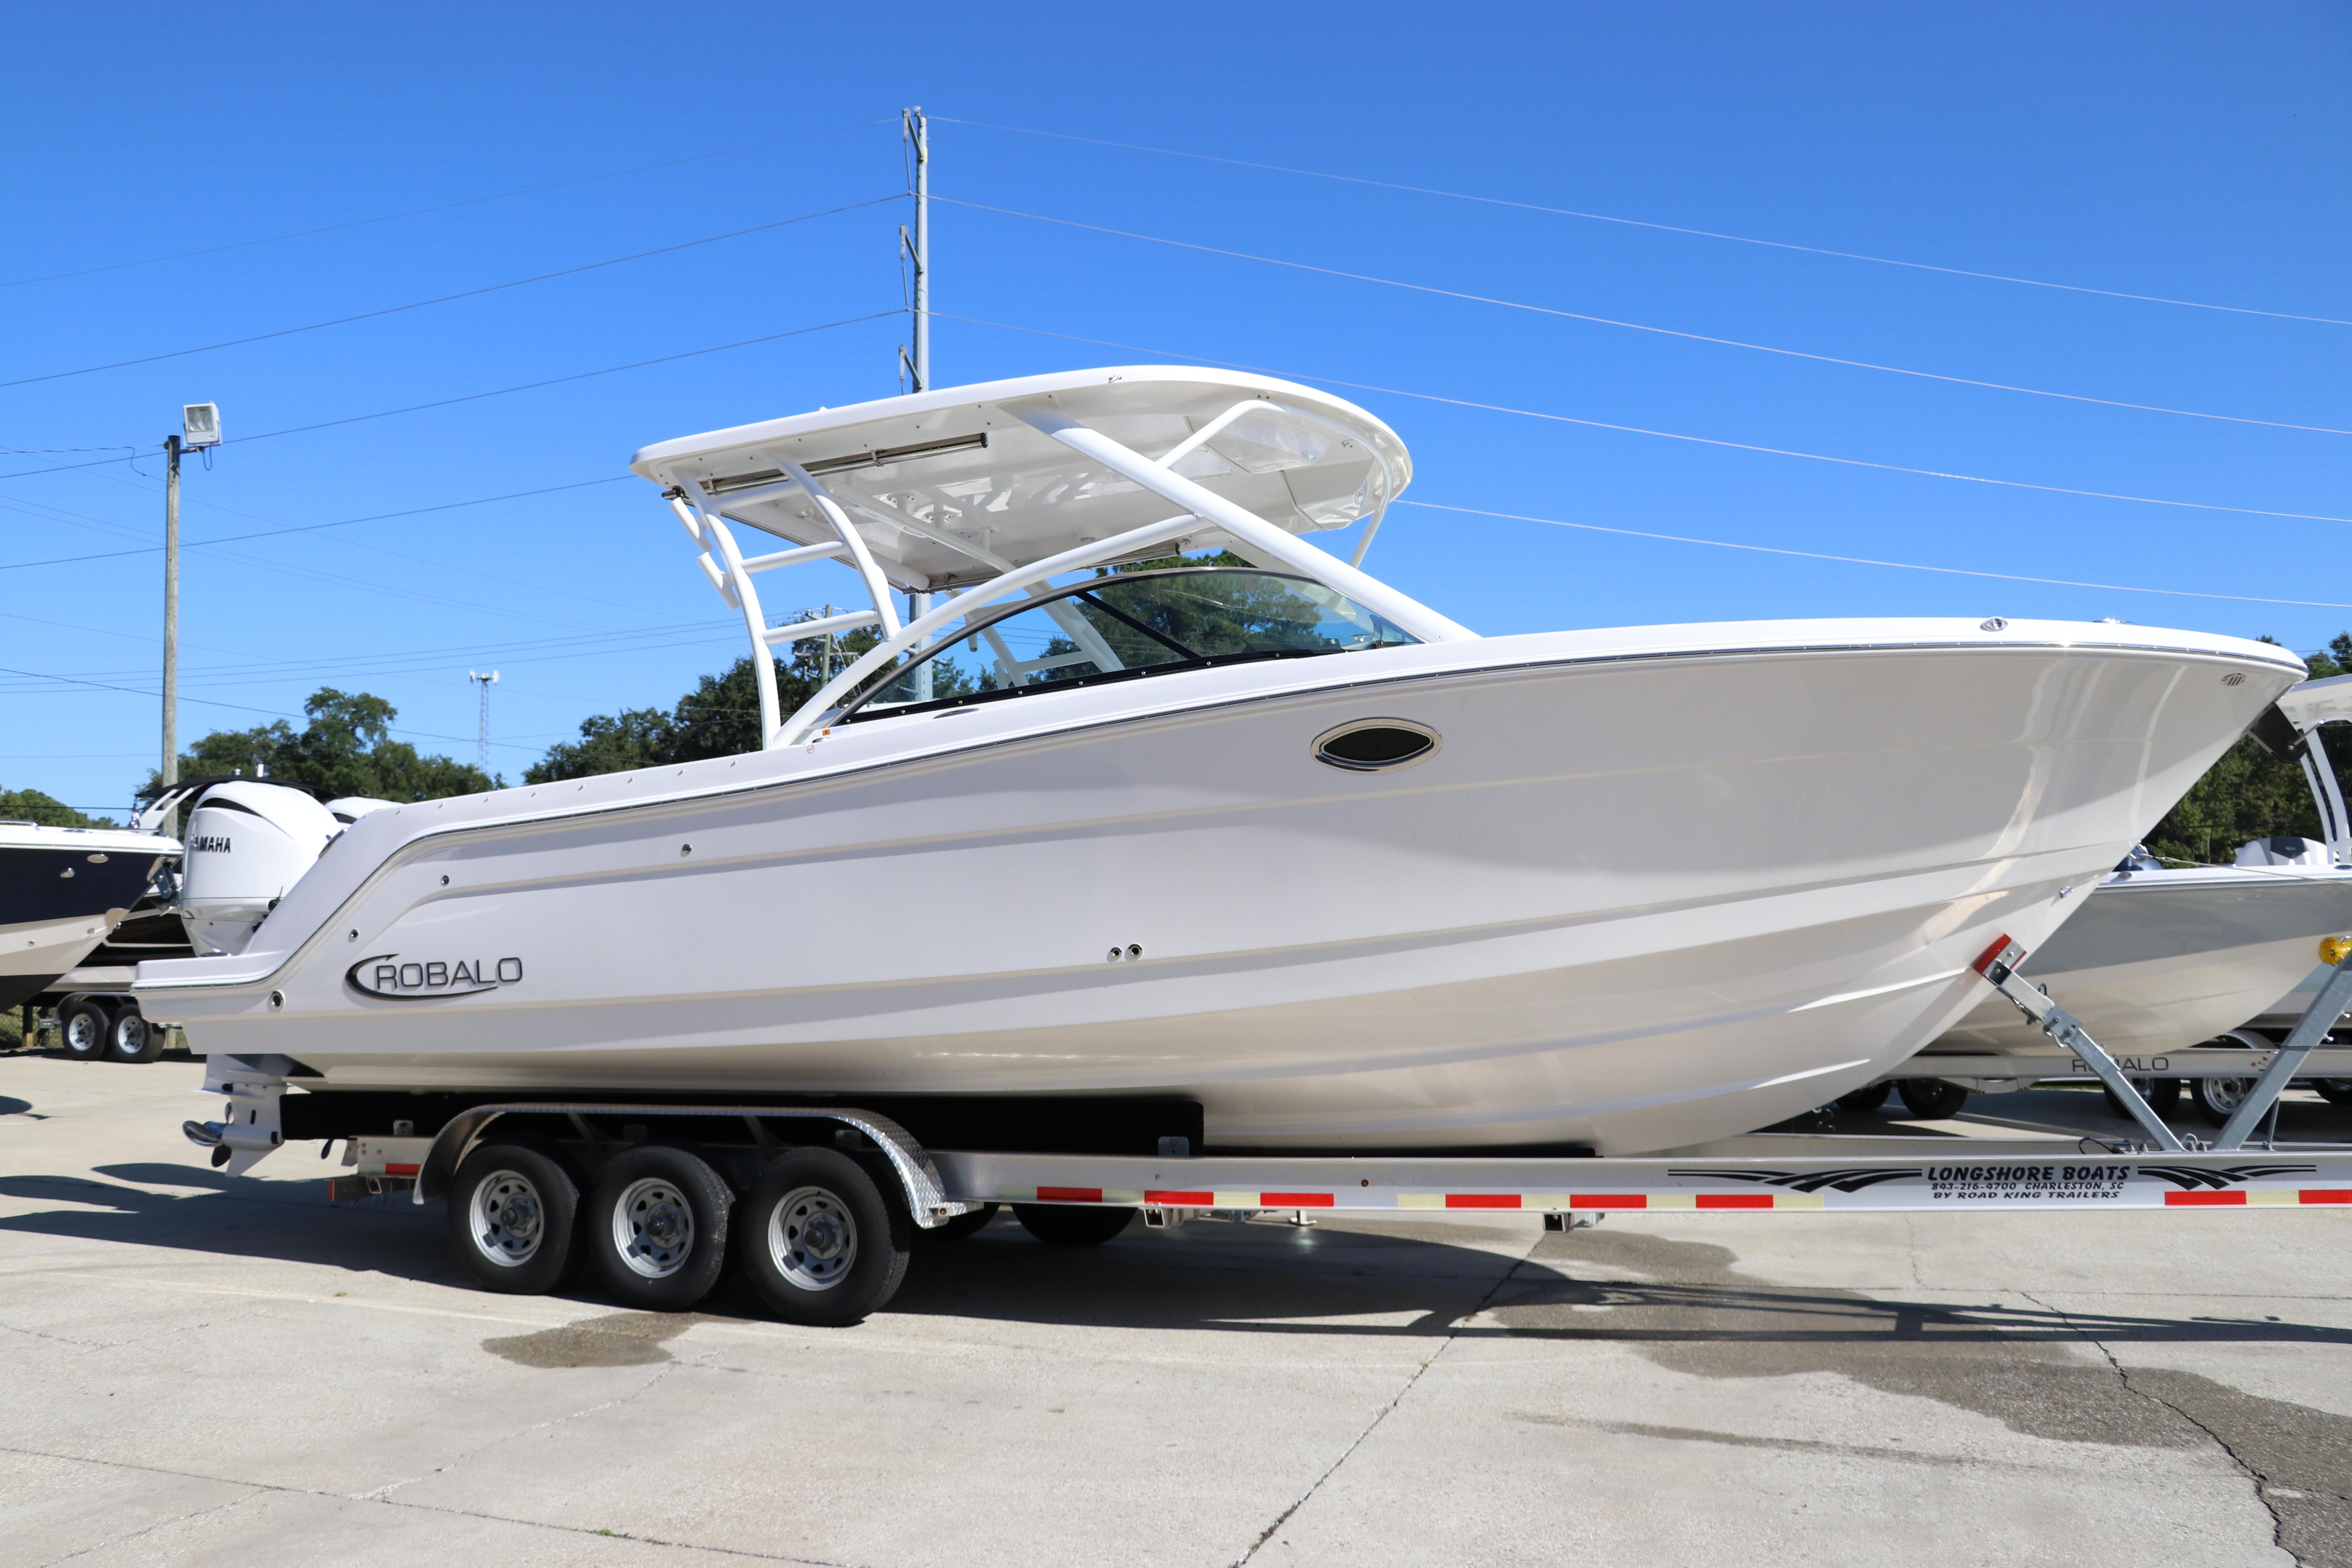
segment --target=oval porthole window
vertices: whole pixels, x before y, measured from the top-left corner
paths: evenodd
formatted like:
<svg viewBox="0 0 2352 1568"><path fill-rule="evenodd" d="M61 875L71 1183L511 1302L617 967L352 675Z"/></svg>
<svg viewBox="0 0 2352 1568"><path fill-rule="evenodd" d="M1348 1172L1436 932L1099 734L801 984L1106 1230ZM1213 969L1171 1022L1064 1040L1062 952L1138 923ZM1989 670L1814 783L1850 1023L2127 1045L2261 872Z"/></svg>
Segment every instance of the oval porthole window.
<svg viewBox="0 0 2352 1568"><path fill-rule="evenodd" d="M1357 721L1327 731L1314 741L1314 754L1318 761L1343 770L1363 772L1381 771L1409 765L1436 752L1441 739L1433 730L1408 721L1381 718Z"/></svg>

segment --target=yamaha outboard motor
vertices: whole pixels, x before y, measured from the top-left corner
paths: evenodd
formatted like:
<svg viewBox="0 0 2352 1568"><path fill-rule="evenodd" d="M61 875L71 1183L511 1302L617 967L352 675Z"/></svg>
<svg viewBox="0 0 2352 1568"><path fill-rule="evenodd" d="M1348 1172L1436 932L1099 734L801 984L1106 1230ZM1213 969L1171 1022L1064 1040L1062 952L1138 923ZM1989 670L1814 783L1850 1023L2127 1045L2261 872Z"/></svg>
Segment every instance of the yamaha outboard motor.
<svg viewBox="0 0 2352 1568"><path fill-rule="evenodd" d="M341 832L345 823L307 791L257 780L236 779L210 784L197 796L182 839L185 847L178 907L194 949L200 957L240 952L278 899L315 863L325 846Z"/></svg>

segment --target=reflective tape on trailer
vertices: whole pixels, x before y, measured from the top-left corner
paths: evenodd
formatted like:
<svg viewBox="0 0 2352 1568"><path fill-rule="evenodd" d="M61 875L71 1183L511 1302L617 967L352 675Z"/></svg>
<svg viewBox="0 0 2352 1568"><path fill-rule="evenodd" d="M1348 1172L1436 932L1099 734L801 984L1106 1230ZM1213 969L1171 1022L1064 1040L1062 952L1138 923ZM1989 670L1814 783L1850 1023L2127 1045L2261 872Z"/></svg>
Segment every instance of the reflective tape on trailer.
<svg viewBox="0 0 2352 1568"><path fill-rule="evenodd" d="M1361 1213L1607 1211L1727 1213L2352 1207L2352 1151L2064 1155L1941 1156L1875 1162L1727 1160L1704 1163L1646 1160L1418 1160L1206 1157L1192 1162L1201 1179L1183 1183L1164 1163L1139 1159L939 1153L950 1189L980 1201L1237 1210L1316 1209ZM1034 1171L1094 1178L1020 1184L1003 1178ZM1477 1181L1507 1172L1517 1182ZM1428 1180L1440 1174L1472 1178L1456 1182Z"/></svg>

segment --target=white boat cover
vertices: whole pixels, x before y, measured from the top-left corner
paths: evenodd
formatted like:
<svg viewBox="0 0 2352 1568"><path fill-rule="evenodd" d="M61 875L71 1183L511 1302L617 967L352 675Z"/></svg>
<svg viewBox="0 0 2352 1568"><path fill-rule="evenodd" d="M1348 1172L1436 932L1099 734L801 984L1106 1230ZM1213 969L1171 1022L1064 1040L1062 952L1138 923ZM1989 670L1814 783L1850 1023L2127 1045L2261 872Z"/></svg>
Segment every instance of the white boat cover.
<svg viewBox="0 0 2352 1568"><path fill-rule="evenodd" d="M1146 457L1157 459L1240 404L1256 403L1177 461L1174 469L1294 534L1342 527L1380 511L1410 482L1411 460L1402 441L1382 422L1343 399L1268 376L1187 367L1138 366L1067 372L955 387L793 416L654 444L633 457L632 470L667 489L691 479L722 514L800 545L831 542L835 534L805 494L785 483L781 459L800 463L845 507L892 584L909 591L950 587L991 578L1006 563L1016 567L1171 516L1171 503L1086 458L1021 420L1013 409L1055 413L1096 429ZM1224 535L1207 526L1184 547L1216 548ZM940 533L985 553L967 553Z"/></svg>

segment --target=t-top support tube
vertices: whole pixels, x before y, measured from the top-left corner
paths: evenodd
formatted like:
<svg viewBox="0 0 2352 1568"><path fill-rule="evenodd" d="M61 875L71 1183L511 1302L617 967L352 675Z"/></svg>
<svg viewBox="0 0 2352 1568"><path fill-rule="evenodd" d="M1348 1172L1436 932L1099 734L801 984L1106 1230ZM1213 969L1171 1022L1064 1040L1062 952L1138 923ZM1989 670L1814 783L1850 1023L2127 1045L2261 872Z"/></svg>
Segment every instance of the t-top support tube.
<svg viewBox="0 0 2352 1568"><path fill-rule="evenodd" d="M2304 731L2305 748L2303 766L2319 810L2332 863L2340 867L2352 865L2352 815L2348 812L2329 756L2321 740L2321 726L2315 724Z"/></svg>
<svg viewBox="0 0 2352 1568"><path fill-rule="evenodd" d="M717 503L693 479L681 479L670 503L692 541L703 550L698 563L724 601L741 611L752 647L752 668L763 750L781 746L781 700L773 667L772 645L870 625L879 626L887 642L901 631L893 591L866 543L835 498L799 463L779 458L783 481L736 496L733 504L775 500L796 491L805 495L834 532L835 542L790 549L747 559L742 554ZM874 606L869 610L771 628L767 626L752 574L825 559L845 559L857 574Z"/></svg>
<svg viewBox="0 0 2352 1568"><path fill-rule="evenodd" d="M1215 492L1079 422L1052 410L1008 408L1004 410L1071 448L1231 534L1251 552L1269 558L1365 605L1423 641L1475 640L1477 634L1269 522Z"/></svg>
<svg viewBox="0 0 2352 1568"><path fill-rule="evenodd" d="M774 733L779 721L780 698L764 636L767 629L758 595L731 532L699 484L689 478L679 484L691 514L680 516L707 551L701 559L707 574L715 564L714 586L740 611L753 648L752 669L763 742Z"/></svg>

